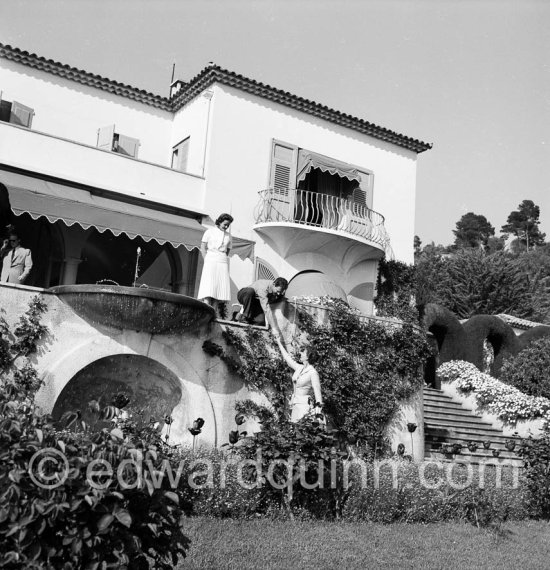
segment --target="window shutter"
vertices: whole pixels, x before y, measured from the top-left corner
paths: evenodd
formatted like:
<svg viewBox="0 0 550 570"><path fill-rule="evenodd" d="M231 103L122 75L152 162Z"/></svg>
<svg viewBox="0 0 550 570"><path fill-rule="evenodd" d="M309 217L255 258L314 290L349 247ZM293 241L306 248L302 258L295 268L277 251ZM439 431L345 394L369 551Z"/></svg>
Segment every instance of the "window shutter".
<svg viewBox="0 0 550 570"><path fill-rule="evenodd" d="M104 150L112 151L113 147L114 134L115 130L115 126L114 124L98 129L97 147Z"/></svg>
<svg viewBox="0 0 550 570"><path fill-rule="evenodd" d="M117 152L124 155L138 158L137 157L139 146L140 144L138 139L133 138L118 134L118 147Z"/></svg>
<svg viewBox="0 0 550 570"><path fill-rule="evenodd" d="M2 91L0 91L0 121L8 122L10 121L11 109L11 102L3 100L2 99Z"/></svg>
<svg viewBox="0 0 550 570"><path fill-rule="evenodd" d="M32 119L34 114L34 110L16 101L12 101L11 107L10 122L15 124L30 128L32 123Z"/></svg>
<svg viewBox="0 0 550 570"><path fill-rule="evenodd" d="M270 180L270 188L277 190L283 194L288 194L288 189L295 189L296 179L296 171L297 147L275 141L274 140L273 145Z"/></svg>
<svg viewBox="0 0 550 570"><path fill-rule="evenodd" d="M173 151L172 160L172 168L181 171L185 172L187 169L187 165L189 149L190 137L189 137L184 140L174 147Z"/></svg>

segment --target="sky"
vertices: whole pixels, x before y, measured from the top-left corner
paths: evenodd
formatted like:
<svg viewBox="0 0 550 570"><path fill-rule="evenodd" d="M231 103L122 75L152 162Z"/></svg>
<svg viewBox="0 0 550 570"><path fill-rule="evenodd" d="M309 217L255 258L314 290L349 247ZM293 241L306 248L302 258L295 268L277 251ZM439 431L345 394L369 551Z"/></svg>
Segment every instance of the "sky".
<svg viewBox="0 0 550 570"><path fill-rule="evenodd" d="M526 198L541 206L540 227L550 241L550 24L550 0L6 0L0 0L0 42L167 97L174 62L178 79L189 80L211 61L230 70L434 145L432 149L417 156L416 233L424 243L451 244L457 221L468 212L484 215L499 233L509 214Z"/></svg>

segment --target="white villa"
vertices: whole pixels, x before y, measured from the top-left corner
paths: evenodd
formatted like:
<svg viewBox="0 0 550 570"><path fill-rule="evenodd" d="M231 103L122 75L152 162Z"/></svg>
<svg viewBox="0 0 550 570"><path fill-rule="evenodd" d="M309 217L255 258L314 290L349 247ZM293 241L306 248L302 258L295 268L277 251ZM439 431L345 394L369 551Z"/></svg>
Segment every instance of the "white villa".
<svg viewBox="0 0 550 570"><path fill-rule="evenodd" d="M432 146L210 64L189 82L174 81L171 98L161 97L0 43L0 224L14 223L22 235L24 246L32 250L35 265L27 285L45 288L58 285L95 283L106 279L122 285L134 284L137 248L142 248L137 283L194 296L197 291L202 262L198 250L202 233L222 211L232 213L234 245L231 272L233 294L259 277L284 276L290 281L289 295L329 293L344 298L367 315L371 314L378 260L384 255L412 263L417 155Z"/></svg>
<svg viewBox="0 0 550 570"><path fill-rule="evenodd" d="M367 316L372 315L378 261L385 256L412 263L417 156L430 145L212 65L188 82L174 81L170 98L158 96L0 43L0 232L9 223L15 224L23 246L32 250L34 266L26 284L0 283L0 316L14 325L35 294L48 306L43 322L49 332L33 362L44 384L37 395L38 406L56 416L65 410L84 409L92 398L108 401L121 390L156 417L172 416L171 442L190 444L189 427L198 416L206 420L200 443L220 446L234 427L235 402L251 397L241 378L203 350L204 340L222 341L225 328L242 325L212 321L213 310L194 299L203 267L199 251L202 234L223 211L234 215L231 269L232 295L258 278L286 277L290 283L287 297L328 294L345 299ZM415 404L403 417L394 442L412 445L406 421L418 423L415 448L421 458L423 446L422 407ZM292 321L280 311L283 324Z"/></svg>

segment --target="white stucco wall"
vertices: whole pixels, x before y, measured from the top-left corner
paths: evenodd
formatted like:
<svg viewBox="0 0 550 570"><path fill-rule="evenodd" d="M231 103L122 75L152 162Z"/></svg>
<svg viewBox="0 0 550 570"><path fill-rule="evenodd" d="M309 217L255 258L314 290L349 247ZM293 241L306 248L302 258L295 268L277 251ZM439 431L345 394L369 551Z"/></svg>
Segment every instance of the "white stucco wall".
<svg viewBox="0 0 550 570"><path fill-rule="evenodd" d="M214 92L210 121L210 137L206 170L208 188L205 209L213 212L230 211L234 216L233 232L258 241L257 255L263 256L262 242L251 228L254 222L254 207L258 200L257 192L269 186L272 140L277 139L374 172L373 209L384 215L396 259L413 262L414 213L416 178L416 153L328 122L230 87L215 85L210 89Z"/></svg>
<svg viewBox="0 0 550 570"><path fill-rule="evenodd" d="M97 145L97 132L99 128L115 123L117 133L139 139L140 143L138 158L170 167L171 157L170 139L172 120L172 113L101 90L0 58L0 88L3 100L16 101L35 110L31 128L93 146Z"/></svg>

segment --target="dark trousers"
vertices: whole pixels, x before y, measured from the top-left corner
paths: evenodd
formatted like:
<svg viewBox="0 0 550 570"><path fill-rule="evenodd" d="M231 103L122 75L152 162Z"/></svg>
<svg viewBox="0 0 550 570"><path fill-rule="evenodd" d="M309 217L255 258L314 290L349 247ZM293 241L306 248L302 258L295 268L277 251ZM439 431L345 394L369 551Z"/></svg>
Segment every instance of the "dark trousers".
<svg viewBox="0 0 550 570"><path fill-rule="evenodd" d="M243 315L248 322L263 326L265 323L265 315L260 303L256 295L256 291L251 287L246 287L239 290L237 294L237 299L243 306Z"/></svg>

